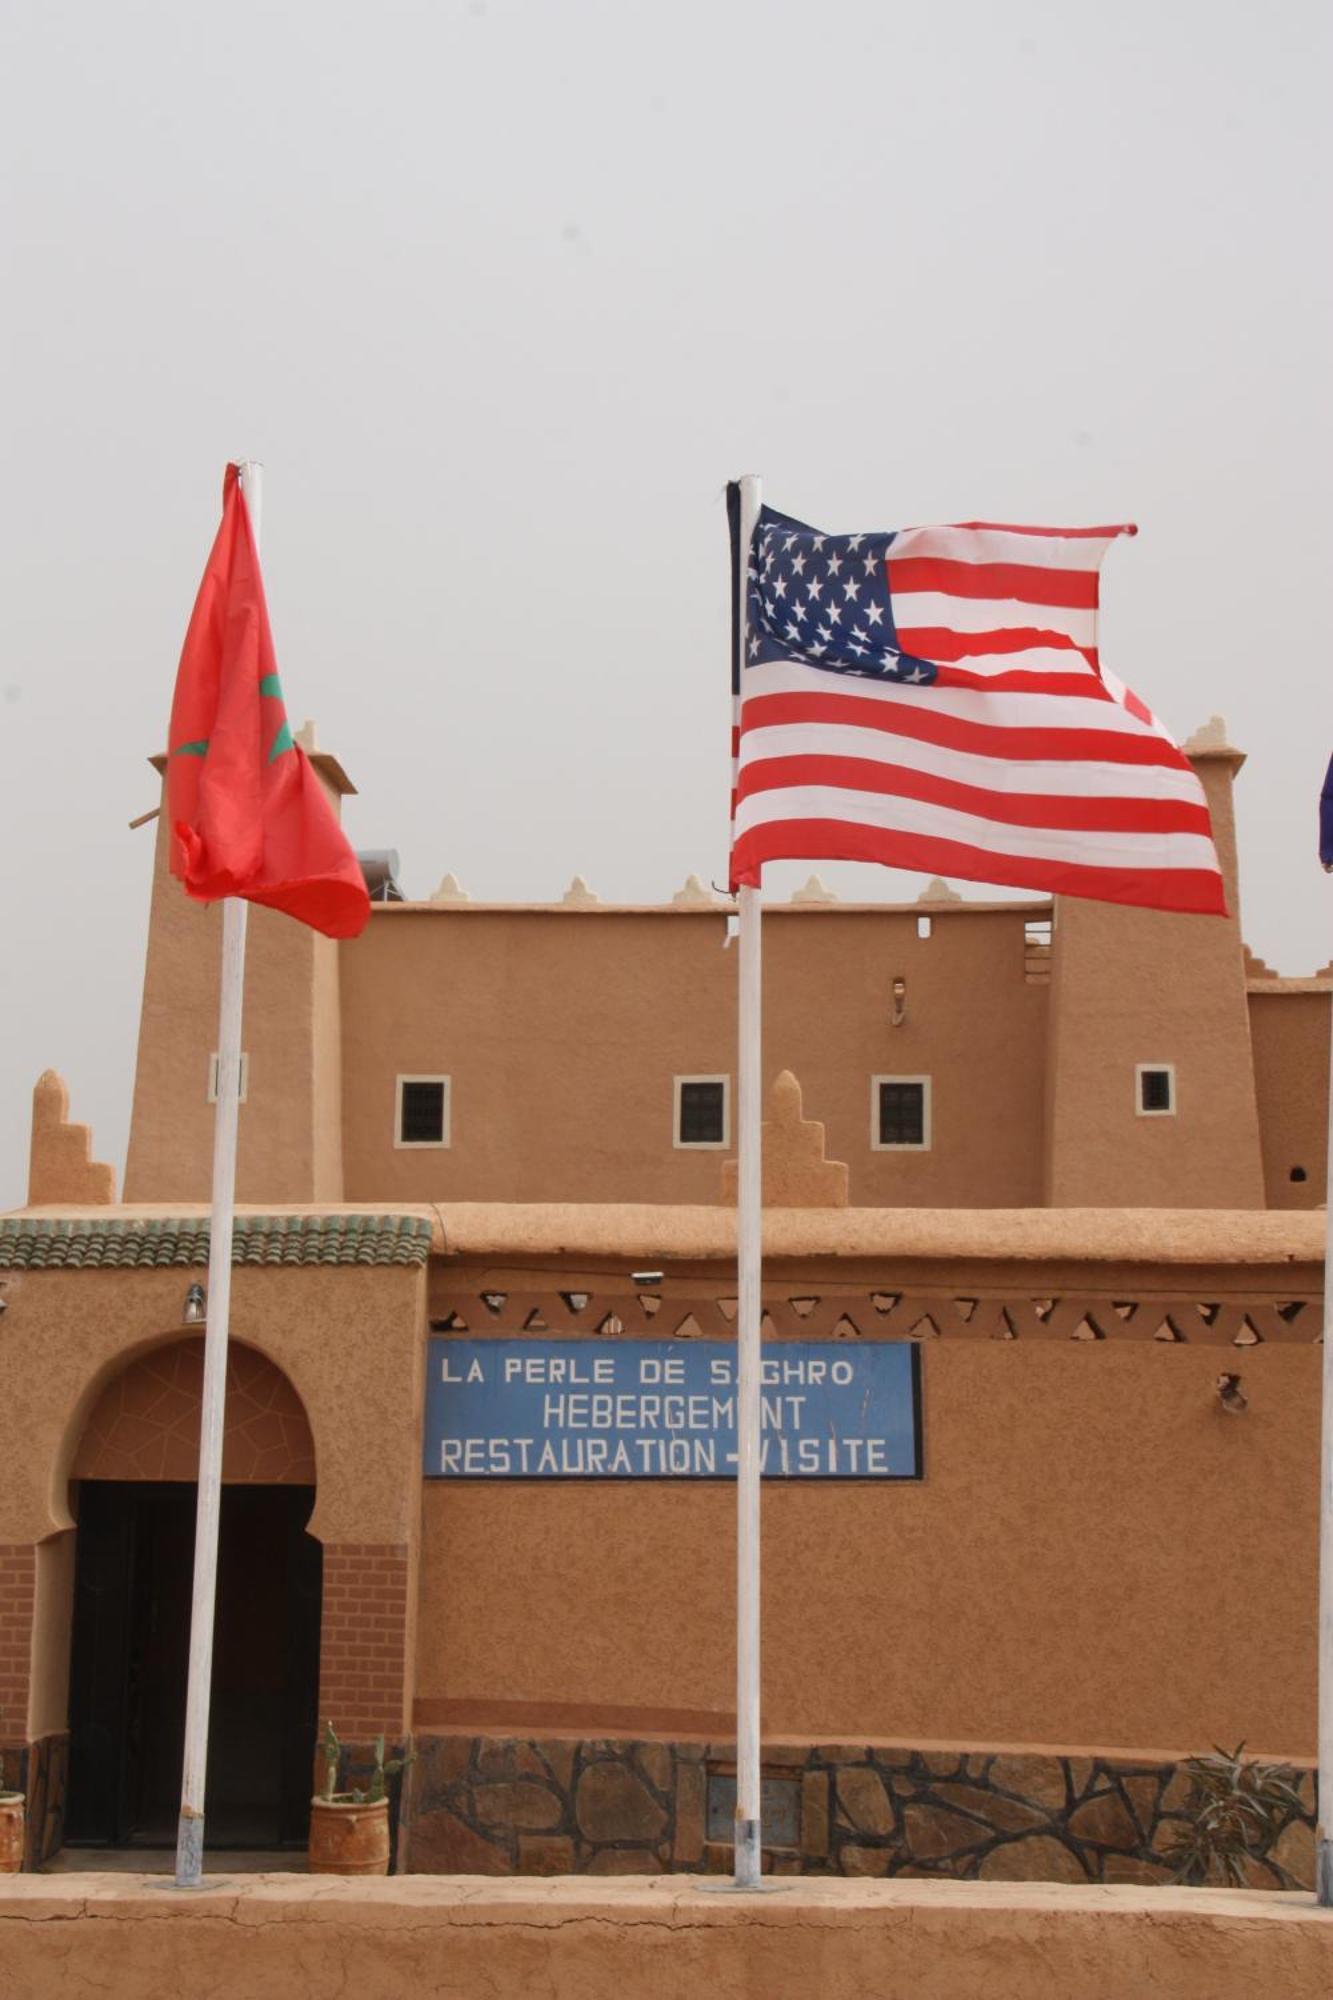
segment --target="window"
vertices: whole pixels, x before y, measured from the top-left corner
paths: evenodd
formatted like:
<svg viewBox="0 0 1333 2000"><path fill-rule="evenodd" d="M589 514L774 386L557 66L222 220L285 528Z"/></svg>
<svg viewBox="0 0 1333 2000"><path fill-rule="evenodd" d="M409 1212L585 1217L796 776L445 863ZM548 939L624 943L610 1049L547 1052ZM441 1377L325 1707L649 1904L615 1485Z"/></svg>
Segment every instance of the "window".
<svg viewBox="0 0 1333 2000"><path fill-rule="evenodd" d="M1136 1109L1139 1115L1174 1115L1176 1108L1174 1066L1168 1064L1136 1065Z"/></svg>
<svg viewBox="0 0 1333 2000"><path fill-rule="evenodd" d="M395 1144L396 1148L431 1147L448 1147L450 1143L450 1078L446 1076L399 1076L396 1081Z"/></svg>
<svg viewBox="0 0 1333 2000"><path fill-rule="evenodd" d="M675 1147L723 1150L729 1146L729 1078L724 1076L679 1076L674 1079L673 1140Z"/></svg>
<svg viewBox="0 0 1333 2000"><path fill-rule="evenodd" d="M218 1093L219 1054L215 1052L210 1055L207 1092L207 1102L216 1104ZM247 1100L248 1082L248 1054L243 1052L240 1057L239 1102L243 1103Z"/></svg>
<svg viewBox="0 0 1333 2000"><path fill-rule="evenodd" d="M931 1145L931 1083L928 1077L881 1077L871 1078L871 1145L873 1150L929 1150Z"/></svg>
<svg viewBox="0 0 1333 2000"><path fill-rule="evenodd" d="M918 939L925 940L932 936L933 925L932 918L926 914L917 917L917 933Z"/></svg>

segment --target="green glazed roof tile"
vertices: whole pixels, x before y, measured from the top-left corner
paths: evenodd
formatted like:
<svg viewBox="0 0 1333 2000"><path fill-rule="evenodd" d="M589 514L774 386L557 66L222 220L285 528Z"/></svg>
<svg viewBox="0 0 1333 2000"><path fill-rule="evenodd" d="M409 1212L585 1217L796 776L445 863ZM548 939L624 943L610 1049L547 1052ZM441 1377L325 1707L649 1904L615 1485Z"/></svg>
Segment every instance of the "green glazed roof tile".
<svg viewBox="0 0 1333 2000"><path fill-rule="evenodd" d="M0 1219L0 1269L200 1267L207 1266L210 1230L203 1218L52 1219L19 1217ZM432 1231L426 1218L391 1214L346 1216L238 1216L234 1222L233 1265L419 1265L427 1261Z"/></svg>

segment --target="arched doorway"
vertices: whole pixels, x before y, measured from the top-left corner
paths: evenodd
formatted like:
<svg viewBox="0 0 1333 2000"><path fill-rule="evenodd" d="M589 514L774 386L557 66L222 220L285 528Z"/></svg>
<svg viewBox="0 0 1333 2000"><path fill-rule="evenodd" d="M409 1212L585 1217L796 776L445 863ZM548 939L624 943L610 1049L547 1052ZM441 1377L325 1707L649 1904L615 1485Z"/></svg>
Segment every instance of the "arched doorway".
<svg viewBox="0 0 1333 2000"><path fill-rule="evenodd" d="M71 1465L71 1505L77 1524L70 1688L70 1762L66 1844L173 1846L179 1807L192 1578L203 1342L191 1337L153 1350L130 1364L106 1386L86 1425ZM233 1343L229 1353L205 1833L210 1849L303 1844L307 1829L317 1702L322 1550L305 1531L316 1498L313 1442L303 1406L286 1376L256 1350Z"/></svg>

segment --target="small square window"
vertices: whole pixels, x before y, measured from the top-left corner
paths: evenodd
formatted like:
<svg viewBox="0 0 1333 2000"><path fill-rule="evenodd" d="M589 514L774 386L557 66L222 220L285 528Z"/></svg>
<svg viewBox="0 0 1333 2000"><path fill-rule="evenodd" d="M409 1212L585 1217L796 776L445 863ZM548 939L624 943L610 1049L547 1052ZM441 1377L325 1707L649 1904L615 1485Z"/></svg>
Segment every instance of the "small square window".
<svg viewBox="0 0 1333 2000"><path fill-rule="evenodd" d="M215 1052L210 1055L207 1094L207 1102L216 1104L218 1095L219 1054ZM242 1103L246 1102L248 1091L248 1054L243 1052L240 1057L240 1068L238 1101Z"/></svg>
<svg viewBox="0 0 1333 2000"><path fill-rule="evenodd" d="M929 1150L931 1143L931 1093L929 1077L874 1077L872 1081L872 1119L871 1144L873 1150Z"/></svg>
<svg viewBox="0 0 1333 2000"><path fill-rule="evenodd" d="M1139 1115L1172 1115L1175 1111L1175 1066L1166 1064L1152 1065L1136 1065L1136 1108Z"/></svg>
<svg viewBox="0 0 1333 2000"><path fill-rule="evenodd" d="M399 1148L426 1147L446 1147L450 1145L450 1079L446 1076L400 1076L397 1080L397 1097L395 1127L395 1145Z"/></svg>
<svg viewBox="0 0 1333 2000"><path fill-rule="evenodd" d="M674 1081L674 1143L677 1148L725 1149L729 1144L729 1079L725 1077L676 1077Z"/></svg>

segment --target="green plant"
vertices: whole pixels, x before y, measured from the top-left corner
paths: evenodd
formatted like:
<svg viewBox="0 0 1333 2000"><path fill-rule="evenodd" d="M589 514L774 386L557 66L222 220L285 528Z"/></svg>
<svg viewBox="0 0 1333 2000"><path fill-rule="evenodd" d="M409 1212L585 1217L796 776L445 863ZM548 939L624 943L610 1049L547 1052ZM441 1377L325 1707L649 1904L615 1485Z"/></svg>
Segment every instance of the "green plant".
<svg viewBox="0 0 1333 2000"><path fill-rule="evenodd" d="M1186 1760L1182 1767L1192 1782L1185 1809L1188 1823L1178 1831L1165 1856L1176 1865L1175 1881L1199 1884L1219 1881L1232 1887L1246 1883L1246 1863L1266 1847L1292 1813L1302 1810L1292 1766L1264 1764L1244 1757L1244 1742L1229 1752L1215 1745L1215 1754Z"/></svg>
<svg viewBox="0 0 1333 2000"><path fill-rule="evenodd" d="M351 1788L342 1792L336 1789L343 1746L335 1734L332 1723L327 1721L321 1749L325 1760L325 1780L320 1796L327 1803L374 1804L386 1797L386 1780L404 1770L413 1761L412 1754L385 1760L385 1737L381 1734L375 1739L369 1784L364 1788Z"/></svg>

